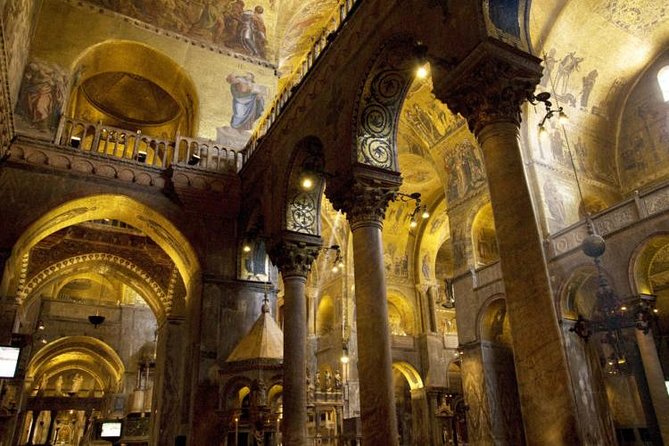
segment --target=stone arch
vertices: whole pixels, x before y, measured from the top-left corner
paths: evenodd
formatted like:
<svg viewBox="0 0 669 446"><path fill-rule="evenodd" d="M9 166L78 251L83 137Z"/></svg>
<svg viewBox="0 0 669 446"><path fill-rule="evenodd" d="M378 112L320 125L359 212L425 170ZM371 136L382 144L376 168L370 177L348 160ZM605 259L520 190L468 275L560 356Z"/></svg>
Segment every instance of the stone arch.
<svg viewBox="0 0 669 446"><path fill-rule="evenodd" d="M558 304L561 317L572 320L577 320L579 315L589 318L595 310L595 302L592 298L595 294L597 285L596 281L597 271L594 265L585 263L580 266L574 268L569 276L560 287Z"/></svg>
<svg viewBox="0 0 669 446"><path fill-rule="evenodd" d="M68 368L68 362L72 363L73 367L80 368L94 375L106 391L115 392L121 388L125 367L121 359L112 347L100 340L89 336L66 336L58 339L42 347L31 359L26 370L26 382L33 382L44 374L50 372L61 372Z"/></svg>
<svg viewBox="0 0 669 446"><path fill-rule="evenodd" d="M174 224L160 213L146 205L127 196L121 195L102 194L89 196L66 202L48 211L31 224L23 233L15 244L10 258L6 263L6 270L3 276L2 290L7 295L12 295L26 283L28 256L31 248L44 238L66 227L91 220L116 219L131 225L141 231L158 244L168 255L174 263L183 280L186 291L186 302L193 296L198 296L200 264L196 253L188 240ZM12 272L11 265L17 270Z"/></svg>
<svg viewBox="0 0 669 446"><path fill-rule="evenodd" d="M409 298L397 290L391 289L387 293L388 307L388 315L391 333L397 335L414 335L416 332L416 310Z"/></svg>
<svg viewBox="0 0 669 446"><path fill-rule="evenodd" d="M504 345L509 347L513 346L510 333L509 320L506 314L506 302L504 296L499 294L489 297L480 310L477 319L477 334L480 340Z"/></svg>
<svg viewBox="0 0 669 446"><path fill-rule="evenodd" d="M109 253L89 253L68 258L47 267L33 275L24 286L20 287L17 296L18 304L23 305L42 286L51 280L64 274L70 273L82 267L90 268L91 264L96 265L112 265L113 269L109 271L114 275L120 269L124 272L120 275L132 277L132 283L141 284L137 289L154 313L159 323L166 317L172 314L172 310L174 306L173 297L173 290L165 290L146 272L138 266L128 260ZM183 303L177 303L176 308L184 309Z"/></svg>
<svg viewBox="0 0 669 446"><path fill-rule="evenodd" d="M471 229L471 236L475 262L476 266L485 266L499 260L499 256L494 219L490 202L487 202L477 211L472 222Z"/></svg>
<svg viewBox="0 0 669 446"><path fill-rule="evenodd" d="M405 361L397 361L392 363L392 368L403 375L407 381L411 390L420 389L424 388L423 380L422 379L416 368L409 363Z"/></svg>
<svg viewBox="0 0 669 446"><path fill-rule="evenodd" d="M321 141L317 137L309 136L297 142L290 164L289 173L285 187L285 209L283 215L282 229L299 233L317 236L321 233L321 200L325 186L323 148Z"/></svg>
<svg viewBox="0 0 669 446"><path fill-rule="evenodd" d="M324 335L331 332L335 328L336 314L334 301L330 295L325 294L321 298L318 304L316 319L316 335Z"/></svg>
<svg viewBox="0 0 669 446"><path fill-rule="evenodd" d="M653 294L654 288L651 278L651 268L654 262L669 245L669 231L655 234L639 243L633 252L630 259L629 270L631 287L633 292L647 294Z"/></svg>
<svg viewBox="0 0 669 446"><path fill-rule="evenodd" d="M417 57L416 40L406 35L397 35L386 40L375 55L356 96L361 99L355 105L353 116L354 136L354 161L360 164L398 172L397 135L400 112L407 92L413 80Z"/></svg>
<svg viewBox="0 0 669 446"><path fill-rule="evenodd" d="M79 74L73 77L75 83L70 88L70 96L66 110L69 116L76 117L78 104L82 96L90 96L90 93L83 91L82 86L96 78L123 73L128 74L130 79L140 79L151 83L158 87L155 91L165 93L175 102L180 114L171 119L180 121L174 130L187 135L196 134L198 119L198 97L196 88L194 83L186 72L179 64L163 53L141 42L116 39L112 39L93 45L80 54L72 64L71 71ZM150 65L144 62L150 60Z"/></svg>
<svg viewBox="0 0 669 446"><path fill-rule="evenodd" d="M246 376L236 376L228 381L225 385L221 396L222 400L223 409L237 409L241 408L242 402L245 396L251 393L250 392L252 381L253 380Z"/></svg>

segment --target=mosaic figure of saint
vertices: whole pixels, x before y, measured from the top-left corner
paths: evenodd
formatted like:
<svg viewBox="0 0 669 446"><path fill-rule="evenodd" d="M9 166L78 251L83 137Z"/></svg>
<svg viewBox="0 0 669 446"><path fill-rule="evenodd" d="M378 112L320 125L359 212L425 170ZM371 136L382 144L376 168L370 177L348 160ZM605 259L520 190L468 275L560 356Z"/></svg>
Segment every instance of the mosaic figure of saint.
<svg viewBox="0 0 669 446"><path fill-rule="evenodd" d="M226 79L230 86L233 99L232 104L232 116L230 126L238 131L251 130L255 121L261 116L264 110L264 100L261 89L254 83L254 74L249 72L244 75L237 75L229 74Z"/></svg>

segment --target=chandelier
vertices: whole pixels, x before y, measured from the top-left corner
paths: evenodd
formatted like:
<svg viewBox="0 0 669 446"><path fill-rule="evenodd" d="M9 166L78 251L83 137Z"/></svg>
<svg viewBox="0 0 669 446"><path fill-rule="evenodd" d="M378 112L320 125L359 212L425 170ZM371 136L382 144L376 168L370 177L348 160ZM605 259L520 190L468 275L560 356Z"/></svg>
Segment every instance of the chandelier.
<svg viewBox="0 0 669 446"><path fill-rule="evenodd" d="M592 221L588 218L587 225L589 234L582 243L582 249L585 254L593 259L597 272L597 285L595 306L590 319L585 318L579 314L578 319L570 330L587 342L594 333L602 333L602 341L606 361L605 370L608 374L618 374L626 370L627 360L627 355L623 330L631 328L635 328L647 336L658 311L655 307L655 295L643 294L625 299L620 299L608 281L603 271L601 257L604 253L606 248L604 239L596 233Z"/></svg>

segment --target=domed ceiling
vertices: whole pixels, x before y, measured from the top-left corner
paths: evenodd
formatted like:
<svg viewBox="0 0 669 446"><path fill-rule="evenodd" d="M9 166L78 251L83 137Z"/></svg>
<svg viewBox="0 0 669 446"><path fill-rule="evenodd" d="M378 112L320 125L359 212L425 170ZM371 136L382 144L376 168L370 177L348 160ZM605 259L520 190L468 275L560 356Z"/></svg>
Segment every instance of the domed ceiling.
<svg viewBox="0 0 669 446"><path fill-rule="evenodd" d="M140 76L121 72L106 72L94 76L86 80L81 87L88 100L101 111L123 122L142 124L161 124L172 120L177 117L180 111L179 105L171 95L154 83Z"/></svg>

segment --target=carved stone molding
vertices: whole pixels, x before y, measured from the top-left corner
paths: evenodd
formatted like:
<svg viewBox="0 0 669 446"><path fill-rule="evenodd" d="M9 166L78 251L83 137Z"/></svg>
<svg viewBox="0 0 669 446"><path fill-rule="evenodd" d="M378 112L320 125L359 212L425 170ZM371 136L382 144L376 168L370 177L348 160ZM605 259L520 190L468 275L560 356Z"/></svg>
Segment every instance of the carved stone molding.
<svg viewBox="0 0 669 446"><path fill-rule="evenodd" d="M17 303L22 304L25 299L43 283L56 274L69 267L90 262L101 262L110 263L119 266L128 270L145 282L148 287L153 291L160 302L165 315L169 315L171 311L173 304L172 300L173 294L165 292L162 288L150 275L133 263L123 258L107 253L88 253L90 254L78 255L58 262L49 266L31 277L29 281L24 285L20 286L17 296Z"/></svg>
<svg viewBox="0 0 669 446"><path fill-rule="evenodd" d="M444 76L433 80L435 96L446 104L452 112L461 114L467 121L470 130L476 135L489 124L497 122L511 122L519 126L521 120L520 106L535 89L541 77L543 69L538 58L502 43L493 41L486 41L477 46L457 67Z"/></svg>
<svg viewBox="0 0 669 446"><path fill-rule="evenodd" d="M284 278L292 276L300 276L306 278L311 269L311 267L318 254L322 244L320 237L305 236L295 233L291 233L285 232L278 240L271 243L268 253L272 262L280 271Z"/></svg>
<svg viewBox="0 0 669 446"><path fill-rule="evenodd" d="M384 219L388 204L395 198L401 182L399 173L391 172L378 169L356 167L353 171L353 175L350 180L334 190L326 189L326 194L332 203L334 208L346 213L351 229L355 229L357 226L373 224L381 226Z"/></svg>

